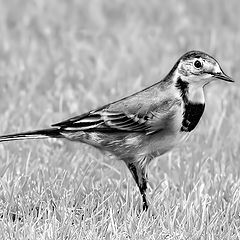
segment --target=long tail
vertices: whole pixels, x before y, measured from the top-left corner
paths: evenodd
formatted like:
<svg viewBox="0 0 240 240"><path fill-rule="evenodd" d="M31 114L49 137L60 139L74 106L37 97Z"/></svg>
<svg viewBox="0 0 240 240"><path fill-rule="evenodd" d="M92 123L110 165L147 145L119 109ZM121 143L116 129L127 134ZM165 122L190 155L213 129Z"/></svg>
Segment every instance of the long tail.
<svg viewBox="0 0 240 240"><path fill-rule="evenodd" d="M25 132L13 134L6 135L0 136L0 142L18 140L31 139L35 139L52 138L58 138L63 137L60 132L59 128L51 128L47 129L44 129L32 131Z"/></svg>

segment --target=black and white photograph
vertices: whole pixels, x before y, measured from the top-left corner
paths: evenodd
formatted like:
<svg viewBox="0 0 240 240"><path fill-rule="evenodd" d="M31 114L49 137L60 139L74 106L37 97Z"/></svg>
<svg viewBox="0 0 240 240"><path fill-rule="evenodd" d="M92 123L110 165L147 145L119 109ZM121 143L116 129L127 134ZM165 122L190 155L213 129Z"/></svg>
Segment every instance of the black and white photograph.
<svg viewBox="0 0 240 240"><path fill-rule="evenodd" d="M240 239L240 27L239 21L240 2L236 0L228 1L220 0L184 1L138 0L68 0L0 0L0 239L53 240L109 240L206 240L222 239L235 240Z"/></svg>

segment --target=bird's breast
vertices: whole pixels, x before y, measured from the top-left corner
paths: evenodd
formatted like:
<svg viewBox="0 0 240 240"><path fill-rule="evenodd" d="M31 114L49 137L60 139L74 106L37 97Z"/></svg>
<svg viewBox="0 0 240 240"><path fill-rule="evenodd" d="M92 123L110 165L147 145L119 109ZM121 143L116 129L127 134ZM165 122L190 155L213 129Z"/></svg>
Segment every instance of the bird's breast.
<svg viewBox="0 0 240 240"><path fill-rule="evenodd" d="M154 134L150 135L145 138L145 146L144 153L142 154L161 155L169 151L174 147L184 140L185 138L186 133L181 132L181 131L183 116L184 109L182 105L177 105L174 111L174 116L173 114L171 118L168 118L168 120L162 128Z"/></svg>
<svg viewBox="0 0 240 240"><path fill-rule="evenodd" d="M178 110L174 116L168 124L168 127L160 131L153 135L148 137L147 143L144 154L150 154L154 156L158 156L163 154L169 151L173 148L177 146L186 141L189 136L191 131L195 128L199 121L203 113L204 109L204 104L189 103L187 106L183 104Z"/></svg>
<svg viewBox="0 0 240 240"><path fill-rule="evenodd" d="M189 132L193 130L197 125L202 116L203 112L204 112L205 104L201 103L197 103L187 102L189 103L185 104L183 116L181 131L185 132Z"/></svg>

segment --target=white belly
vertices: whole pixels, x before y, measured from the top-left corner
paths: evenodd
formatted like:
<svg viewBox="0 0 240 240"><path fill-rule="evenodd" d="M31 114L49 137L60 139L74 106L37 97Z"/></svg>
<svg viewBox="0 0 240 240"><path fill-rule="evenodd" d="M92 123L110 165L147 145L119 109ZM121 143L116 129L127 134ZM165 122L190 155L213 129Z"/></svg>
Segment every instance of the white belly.
<svg viewBox="0 0 240 240"><path fill-rule="evenodd" d="M180 145L182 143L188 138L189 134L188 132L179 132L179 133L175 135L171 135L163 137L159 138L161 139L151 141L151 142L147 147L147 152L150 154L157 152L158 155L161 155L169 151L173 148Z"/></svg>

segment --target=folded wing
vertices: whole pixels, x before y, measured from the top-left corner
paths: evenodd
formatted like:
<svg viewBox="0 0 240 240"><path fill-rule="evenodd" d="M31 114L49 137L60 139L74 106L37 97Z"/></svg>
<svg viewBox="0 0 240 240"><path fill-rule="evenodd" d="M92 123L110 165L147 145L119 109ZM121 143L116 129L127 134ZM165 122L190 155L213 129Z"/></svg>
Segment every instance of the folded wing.
<svg viewBox="0 0 240 240"><path fill-rule="evenodd" d="M171 98L165 99L161 98L155 93L149 92L141 92L137 94L105 106L96 110L74 117L62 122L52 125L53 126L64 130L75 131L88 131L111 132L141 132L145 134L151 134L164 128L169 120L171 120L178 110L180 102L178 99Z"/></svg>

